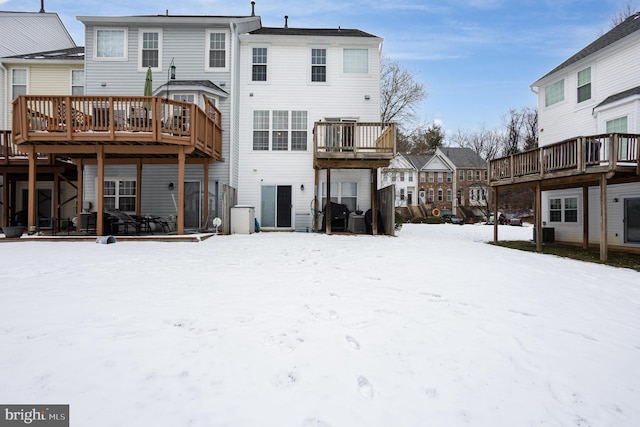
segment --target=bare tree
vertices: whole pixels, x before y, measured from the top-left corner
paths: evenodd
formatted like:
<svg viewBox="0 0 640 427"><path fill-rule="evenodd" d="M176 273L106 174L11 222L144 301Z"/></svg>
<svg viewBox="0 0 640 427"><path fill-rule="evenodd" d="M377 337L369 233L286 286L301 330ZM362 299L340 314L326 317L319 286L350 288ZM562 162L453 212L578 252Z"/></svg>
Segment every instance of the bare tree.
<svg viewBox="0 0 640 427"><path fill-rule="evenodd" d="M613 14L610 20L610 28L613 28L625 21L628 18L636 13L635 11L634 0L628 0L626 4L623 9Z"/></svg>
<svg viewBox="0 0 640 427"><path fill-rule="evenodd" d="M500 148L503 144L504 137L500 131L488 129L483 125L479 130L471 132L458 129L449 139L449 143L454 146L470 148L482 158L487 161L494 158L498 155Z"/></svg>
<svg viewBox="0 0 640 427"><path fill-rule="evenodd" d="M386 122L395 121L405 125L416 118L416 109L427 96L425 89L423 84L417 81L414 74L401 66L398 61L392 60L383 56L381 63L381 121Z"/></svg>

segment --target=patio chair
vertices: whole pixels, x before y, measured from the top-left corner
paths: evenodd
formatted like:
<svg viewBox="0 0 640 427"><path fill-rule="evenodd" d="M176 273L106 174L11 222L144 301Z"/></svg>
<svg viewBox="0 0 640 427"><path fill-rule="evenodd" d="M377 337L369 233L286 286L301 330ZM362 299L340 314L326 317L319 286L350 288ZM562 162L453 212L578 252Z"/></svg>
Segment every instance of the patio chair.
<svg viewBox="0 0 640 427"><path fill-rule="evenodd" d="M106 213L111 216L110 223L111 232L118 235L123 229L125 234L130 234L130 230L134 230L135 234L140 234L141 231L149 231L150 227L139 217L133 216L116 209L112 210L107 210Z"/></svg>

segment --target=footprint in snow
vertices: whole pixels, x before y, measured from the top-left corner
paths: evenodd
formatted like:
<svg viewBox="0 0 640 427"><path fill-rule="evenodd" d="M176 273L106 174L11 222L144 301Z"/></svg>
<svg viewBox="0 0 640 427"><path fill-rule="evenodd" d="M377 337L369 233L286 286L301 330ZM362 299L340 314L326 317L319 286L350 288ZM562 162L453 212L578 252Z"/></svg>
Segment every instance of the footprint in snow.
<svg viewBox="0 0 640 427"><path fill-rule="evenodd" d="M358 391L362 397L368 400L372 400L374 396L374 390L370 383L369 382L366 377L362 376L360 376L357 381Z"/></svg>
<svg viewBox="0 0 640 427"><path fill-rule="evenodd" d="M314 418L309 418L305 419L301 425L301 427L330 427L330 425L317 418L313 417Z"/></svg>
<svg viewBox="0 0 640 427"><path fill-rule="evenodd" d="M299 377L297 373L290 371L282 372L273 377L271 382L274 387L281 389L287 388L295 384L299 379Z"/></svg>
<svg viewBox="0 0 640 427"><path fill-rule="evenodd" d="M347 342L350 346L356 350L358 350L360 349L360 345L358 341L354 338L351 336L348 335L345 337Z"/></svg>

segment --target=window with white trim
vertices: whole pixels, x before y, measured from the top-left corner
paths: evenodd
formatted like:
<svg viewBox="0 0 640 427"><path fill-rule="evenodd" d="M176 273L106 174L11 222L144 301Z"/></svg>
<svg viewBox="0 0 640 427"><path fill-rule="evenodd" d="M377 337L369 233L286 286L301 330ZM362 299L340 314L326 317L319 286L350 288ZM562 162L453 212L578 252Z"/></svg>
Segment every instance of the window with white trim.
<svg viewBox="0 0 640 427"><path fill-rule="evenodd" d="M419 173L420 177L420 182L424 183L425 181L426 183L426 177L424 172L421 172Z"/></svg>
<svg viewBox="0 0 640 427"><path fill-rule="evenodd" d="M257 48L252 48L252 81L267 81L267 56L268 52L266 47L261 47Z"/></svg>
<svg viewBox="0 0 640 427"><path fill-rule="evenodd" d="M617 118L606 122L606 133L627 133L627 116Z"/></svg>
<svg viewBox="0 0 640 427"><path fill-rule="evenodd" d="M467 181L472 181L473 179L473 172L472 170L468 170L467 173Z"/></svg>
<svg viewBox="0 0 640 427"><path fill-rule="evenodd" d="M27 69L12 69L11 74L11 79L12 99L14 99L18 96L27 94Z"/></svg>
<svg viewBox="0 0 640 427"><path fill-rule="evenodd" d="M437 177L438 182L443 182L443 180L444 172L439 173L437 172L436 171Z"/></svg>
<svg viewBox="0 0 640 427"><path fill-rule="evenodd" d="M312 48L311 51L311 82L326 82L326 64L327 56L326 54L327 50L323 48Z"/></svg>
<svg viewBox="0 0 640 427"><path fill-rule="evenodd" d="M104 180L104 209L109 210L117 209L125 212L134 213L136 209L136 180Z"/></svg>
<svg viewBox="0 0 640 427"><path fill-rule="evenodd" d="M400 182L404 182L405 180L405 172L403 172L401 171L399 175L400 181Z"/></svg>
<svg viewBox="0 0 640 427"><path fill-rule="evenodd" d="M410 172L408 175L408 180L409 182L413 182L413 173Z"/></svg>
<svg viewBox="0 0 640 427"><path fill-rule="evenodd" d="M481 171L480 170L476 170L475 177L476 181L480 181L481 173Z"/></svg>
<svg viewBox="0 0 640 427"><path fill-rule="evenodd" d="M428 196L428 200L429 202L433 202L434 200L434 190L433 188L429 188Z"/></svg>
<svg viewBox="0 0 640 427"><path fill-rule="evenodd" d="M269 118L270 112L267 110L257 110L253 112L253 151L269 151Z"/></svg>
<svg viewBox="0 0 640 427"><path fill-rule="evenodd" d="M229 50L227 44L228 34L224 31L207 30L206 35L207 39L207 71L227 69Z"/></svg>
<svg viewBox="0 0 640 427"><path fill-rule="evenodd" d="M460 181L464 181L464 170L459 170L459 179Z"/></svg>
<svg viewBox="0 0 640 427"><path fill-rule="evenodd" d="M591 66L578 72L577 77L577 102L579 103L591 99Z"/></svg>
<svg viewBox="0 0 640 427"><path fill-rule="evenodd" d="M85 81L85 77L84 70L79 69L77 70L71 70L71 95L84 95Z"/></svg>
<svg viewBox="0 0 640 427"><path fill-rule="evenodd" d="M549 199L549 221L551 222L578 223L578 197L574 196L568 197L555 197Z"/></svg>
<svg viewBox="0 0 640 427"><path fill-rule="evenodd" d="M368 73L368 49L361 49L345 48L343 51L343 73L348 74L356 73L360 74L364 74Z"/></svg>
<svg viewBox="0 0 640 427"><path fill-rule="evenodd" d="M291 151L307 151L307 141L308 135L307 126L307 111L291 111Z"/></svg>
<svg viewBox="0 0 640 427"><path fill-rule="evenodd" d="M331 201L335 203L344 204L350 212L357 210L357 182L331 182ZM323 209L326 205L326 182L322 182L322 198L321 202Z"/></svg>
<svg viewBox="0 0 640 427"><path fill-rule="evenodd" d="M272 151L288 151L288 138L289 120L288 111L276 110L272 112Z"/></svg>
<svg viewBox="0 0 640 427"><path fill-rule="evenodd" d="M139 29L139 66L142 71L149 68L160 70L161 58L161 52L162 30L156 29Z"/></svg>
<svg viewBox="0 0 640 427"><path fill-rule="evenodd" d="M429 182L434 182L434 172L429 172Z"/></svg>
<svg viewBox="0 0 640 427"><path fill-rule="evenodd" d="M106 28L102 29L99 28L95 30L95 51L94 56L96 60L127 60L127 49L126 45L127 39L127 29Z"/></svg>
<svg viewBox="0 0 640 427"><path fill-rule="evenodd" d="M547 107L562 101L564 100L564 79L563 79L556 82L545 87L545 106Z"/></svg>
<svg viewBox="0 0 640 427"><path fill-rule="evenodd" d="M452 202L452 191L451 189L447 189L446 196L446 200L450 202L451 200Z"/></svg>
<svg viewBox="0 0 640 427"><path fill-rule="evenodd" d="M438 201L443 201L443 191L440 187L438 190Z"/></svg>
<svg viewBox="0 0 640 427"><path fill-rule="evenodd" d="M447 183L451 183L452 181L453 173L451 172L447 172L446 181Z"/></svg>

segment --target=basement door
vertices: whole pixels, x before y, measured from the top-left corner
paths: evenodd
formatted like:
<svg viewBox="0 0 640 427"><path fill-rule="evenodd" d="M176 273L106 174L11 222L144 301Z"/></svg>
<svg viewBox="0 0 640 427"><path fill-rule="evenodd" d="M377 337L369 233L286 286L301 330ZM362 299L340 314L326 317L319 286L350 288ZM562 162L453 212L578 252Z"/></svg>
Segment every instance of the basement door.
<svg viewBox="0 0 640 427"><path fill-rule="evenodd" d="M261 219L260 223L261 227L292 228L292 186L288 185L263 185L261 188Z"/></svg>
<svg viewBox="0 0 640 427"><path fill-rule="evenodd" d="M640 243L640 198L628 198L624 200L624 221L625 239L625 243Z"/></svg>
<svg viewBox="0 0 640 427"><path fill-rule="evenodd" d="M36 206L36 223L39 228L51 228L52 226L53 207L52 198L52 189L37 189ZM23 204L23 208L26 212L28 201L28 190L23 188L22 194Z"/></svg>

